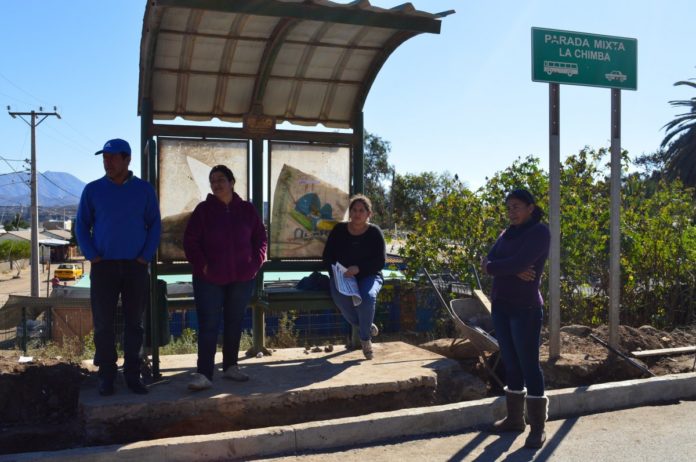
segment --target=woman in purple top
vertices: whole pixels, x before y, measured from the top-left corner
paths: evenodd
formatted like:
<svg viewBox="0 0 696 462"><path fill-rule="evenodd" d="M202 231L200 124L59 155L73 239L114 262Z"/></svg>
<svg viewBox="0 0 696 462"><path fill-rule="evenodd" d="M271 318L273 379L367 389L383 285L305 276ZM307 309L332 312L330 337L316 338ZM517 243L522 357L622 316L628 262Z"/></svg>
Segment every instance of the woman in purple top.
<svg viewBox="0 0 696 462"><path fill-rule="evenodd" d="M186 228L184 238L184 248L186 256L193 268L193 288L199 328L198 333L198 351L197 372L193 374L189 389L200 390L212 387L214 364L221 313L223 320L223 377L237 381L245 381L250 378L238 368L237 362L240 344L243 317L252 295L256 275L265 260L267 244L266 230L254 206L234 192L235 179L230 169L222 164L212 168L209 177L212 193L194 209Z"/></svg>
<svg viewBox="0 0 696 462"><path fill-rule="evenodd" d="M493 430L498 432L507 431L524 431L526 426L524 413L525 401L527 408L527 417L531 430L526 440L525 447L540 448L545 440L544 424L546 420L548 400L544 393L544 381L539 359L539 351L543 311L543 300L540 293L540 280L549 250L550 234L547 226L540 222L544 212L536 204L533 195L524 189L516 189L506 196L507 213L510 225L499 237L487 256L482 259L482 270L493 276L492 301L492 318L505 369L506 381L505 393L508 413L506 418L494 423Z"/></svg>

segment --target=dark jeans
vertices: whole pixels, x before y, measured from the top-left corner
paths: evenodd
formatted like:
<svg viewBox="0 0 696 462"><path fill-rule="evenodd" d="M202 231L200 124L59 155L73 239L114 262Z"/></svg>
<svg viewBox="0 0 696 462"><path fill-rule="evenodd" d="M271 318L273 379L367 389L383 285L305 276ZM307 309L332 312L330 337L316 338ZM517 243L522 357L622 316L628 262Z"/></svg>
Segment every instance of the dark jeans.
<svg viewBox="0 0 696 462"><path fill-rule="evenodd" d="M197 372L206 376L209 380L213 380L214 364L220 320L222 310L223 326L223 371L232 366L237 365L240 343L243 317L252 295L255 284L255 280L218 285L206 281L194 275L193 280L193 286L196 309L198 320L198 351Z"/></svg>
<svg viewBox="0 0 696 462"><path fill-rule="evenodd" d="M495 332L495 336L498 341L503 362L505 367L506 383L508 389L516 391L522 390L526 386L530 396L544 396L544 380L539 360L539 352L543 311L542 307L521 306L494 300L492 304L492 316Z"/></svg>
<svg viewBox="0 0 696 462"><path fill-rule="evenodd" d="M115 317L120 294L124 321L123 338L124 362L123 369L126 380L140 378L141 350L143 342L143 313L149 285L148 267L134 260L104 260L91 266L90 279L90 290L94 331L95 354L93 363L99 367L99 377L109 380L114 380L117 369L117 360L115 326Z"/></svg>

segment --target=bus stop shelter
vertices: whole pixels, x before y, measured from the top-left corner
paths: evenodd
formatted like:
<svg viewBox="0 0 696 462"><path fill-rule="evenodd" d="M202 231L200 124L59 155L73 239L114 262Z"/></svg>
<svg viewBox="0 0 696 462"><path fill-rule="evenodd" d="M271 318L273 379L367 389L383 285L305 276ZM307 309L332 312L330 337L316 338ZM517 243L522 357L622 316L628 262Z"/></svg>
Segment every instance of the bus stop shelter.
<svg viewBox="0 0 696 462"><path fill-rule="evenodd" d="M363 108L371 87L386 60L405 41L421 33L440 33L441 19L454 11L432 14L417 10L409 3L389 9L372 6L368 0L360 0L345 4L324 0L151 0L146 3L141 43L138 111L141 118L141 176L151 182L158 193L163 225L162 243L152 270L152 288L158 275L191 273L182 249L183 231L192 209L209 193L208 174L212 165L227 164L236 175L235 191L244 199L250 200L264 219L269 236L268 259L262 271L308 271L320 268L321 249L333 223L344 219L350 194L363 192ZM254 348L261 348L264 336L263 310L254 310ZM157 309L158 298L153 289L149 307L153 320L167 314ZM157 376L159 371L158 342L153 342L153 372ZM151 322L151 338L159 339L158 322ZM320 129L288 129L288 125L325 128Z"/></svg>

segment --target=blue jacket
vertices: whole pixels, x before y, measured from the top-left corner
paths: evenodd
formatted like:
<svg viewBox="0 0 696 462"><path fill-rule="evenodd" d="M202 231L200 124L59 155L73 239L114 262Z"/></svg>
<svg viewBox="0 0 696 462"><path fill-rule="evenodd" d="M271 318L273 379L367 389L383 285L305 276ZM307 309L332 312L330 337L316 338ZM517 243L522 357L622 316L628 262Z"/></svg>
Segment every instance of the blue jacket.
<svg viewBox="0 0 696 462"><path fill-rule="evenodd" d="M134 176L129 172L130 176L123 184L117 185L106 176L89 183L83 191L78 208L75 233L80 248L85 258L91 260L98 256L106 260L126 259L131 260L140 257L148 261L152 259L159 244L161 229L159 206L155 192L150 184Z"/></svg>

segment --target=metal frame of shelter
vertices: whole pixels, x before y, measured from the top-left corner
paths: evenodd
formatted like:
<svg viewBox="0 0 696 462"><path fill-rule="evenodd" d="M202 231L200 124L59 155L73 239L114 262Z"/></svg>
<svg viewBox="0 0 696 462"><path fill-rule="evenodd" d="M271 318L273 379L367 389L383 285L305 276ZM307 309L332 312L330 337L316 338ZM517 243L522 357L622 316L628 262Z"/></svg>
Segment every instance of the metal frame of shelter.
<svg viewBox="0 0 696 462"><path fill-rule="evenodd" d="M390 9L377 8L365 0L342 4L325 0L151 0L146 5L141 43L139 97L139 114L141 118L141 176L157 186L159 173L157 140L161 138L183 138L205 140L245 140L251 144L251 201L263 217L264 173L268 156L264 152L264 142L322 143L350 147L350 194L363 192L363 107L377 74L393 51L406 40L421 33L440 33L441 19L454 11L432 14L418 11L409 3ZM318 269L322 262L270 260L265 263L262 271L301 271ZM153 288L159 274L180 274L190 272L189 264L153 262L151 274ZM159 119L175 119L236 122L237 126L155 123ZM334 132L281 129L276 125L285 121L296 124L348 129ZM256 348L260 348L255 339L264 337L263 310L254 309L253 330ZM153 290L150 300L152 339L159 339L156 295ZM153 341L153 376L159 377L158 342Z"/></svg>

